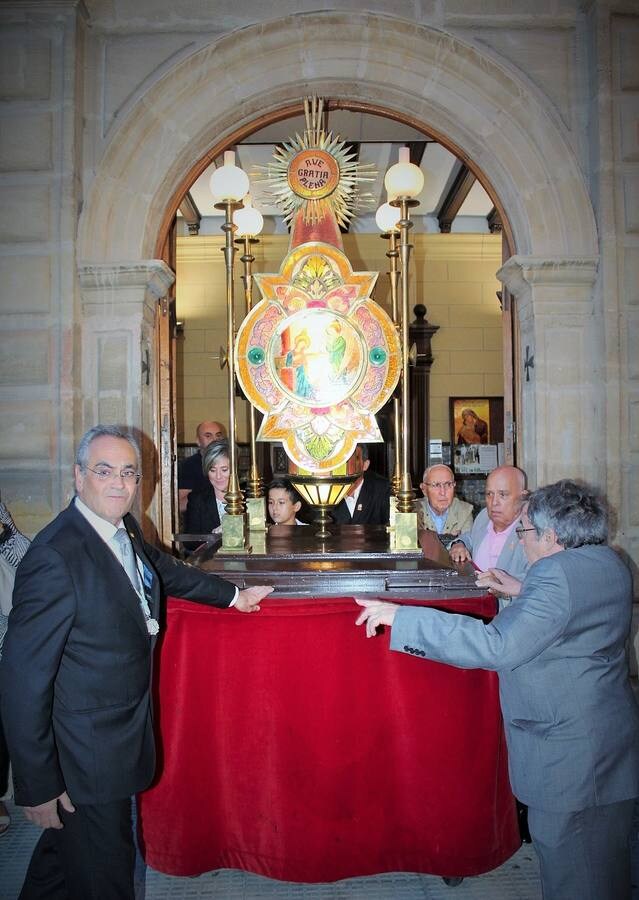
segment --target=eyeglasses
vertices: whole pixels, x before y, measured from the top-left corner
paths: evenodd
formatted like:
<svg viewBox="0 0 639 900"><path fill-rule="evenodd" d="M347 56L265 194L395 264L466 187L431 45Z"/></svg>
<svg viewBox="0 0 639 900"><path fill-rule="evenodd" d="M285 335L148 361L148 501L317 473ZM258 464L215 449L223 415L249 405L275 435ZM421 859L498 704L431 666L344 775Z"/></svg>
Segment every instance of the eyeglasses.
<svg viewBox="0 0 639 900"><path fill-rule="evenodd" d="M522 526L518 526L515 530L516 533L519 538L521 538L525 532L536 531L536 528L532 527L526 528Z"/></svg>
<svg viewBox="0 0 639 900"><path fill-rule="evenodd" d="M119 472L107 466L102 466L95 468L87 466L86 469L94 474L99 480L104 482L120 478L126 482L138 484L143 475L132 470L122 470Z"/></svg>
<svg viewBox="0 0 639 900"><path fill-rule="evenodd" d="M433 488L438 489L443 488L447 490L455 486L455 481L446 481L444 482L438 482L434 483L424 482L425 485Z"/></svg>

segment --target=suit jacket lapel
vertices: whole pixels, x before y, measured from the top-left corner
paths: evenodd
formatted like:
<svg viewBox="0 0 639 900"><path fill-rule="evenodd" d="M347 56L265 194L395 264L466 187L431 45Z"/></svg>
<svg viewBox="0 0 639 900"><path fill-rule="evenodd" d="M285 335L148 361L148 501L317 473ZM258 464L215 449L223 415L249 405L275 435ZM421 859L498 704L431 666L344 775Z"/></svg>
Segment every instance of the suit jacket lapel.
<svg viewBox="0 0 639 900"><path fill-rule="evenodd" d="M355 520L361 518L366 511L369 500L369 485L366 479L364 478L360 492L353 512L352 521L355 522Z"/></svg>
<svg viewBox="0 0 639 900"><path fill-rule="evenodd" d="M144 634L148 635L145 619L140 604L140 600L121 564L102 538L85 518L77 509L73 500L68 509L75 527L79 529L90 557L97 571L101 573L115 596L122 601L123 605L133 617Z"/></svg>

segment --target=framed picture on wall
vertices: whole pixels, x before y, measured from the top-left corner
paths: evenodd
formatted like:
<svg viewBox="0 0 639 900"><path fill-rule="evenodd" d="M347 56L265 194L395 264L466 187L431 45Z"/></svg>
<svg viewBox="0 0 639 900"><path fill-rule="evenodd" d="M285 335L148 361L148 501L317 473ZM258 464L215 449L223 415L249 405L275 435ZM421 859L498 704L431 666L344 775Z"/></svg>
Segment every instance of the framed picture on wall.
<svg viewBox="0 0 639 900"><path fill-rule="evenodd" d="M504 436L504 404L503 397L486 397L480 398L474 397L450 397L450 406L451 445L476 445L489 444L496 445L503 442Z"/></svg>

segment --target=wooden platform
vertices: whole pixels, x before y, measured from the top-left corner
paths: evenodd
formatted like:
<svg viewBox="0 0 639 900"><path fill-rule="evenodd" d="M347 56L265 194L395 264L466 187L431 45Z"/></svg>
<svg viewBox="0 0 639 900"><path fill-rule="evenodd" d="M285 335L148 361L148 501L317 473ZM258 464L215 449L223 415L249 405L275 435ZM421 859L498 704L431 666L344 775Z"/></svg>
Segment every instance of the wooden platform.
<svg viewBox="0 0 639 900"><path fill-rule="evenodd" d="M313 526L270 526L260 551L235 555L218 553L220 545L219 537L212 541L210 536L189 536L189 540L205 538L210 541L189 558L190 563L220 575L236 584L240 589L255 584L275 585L277 595L289 597L314 595L325 597L363 595L383 596L387 599L406 597L467 597L486 593L475 586L472 566L467 563L462 566L452 566L447 551L433 532L420 532L421 553L390 552L388 533L384 526L352 525L331 525L331 538L319 542Z"/></svg>

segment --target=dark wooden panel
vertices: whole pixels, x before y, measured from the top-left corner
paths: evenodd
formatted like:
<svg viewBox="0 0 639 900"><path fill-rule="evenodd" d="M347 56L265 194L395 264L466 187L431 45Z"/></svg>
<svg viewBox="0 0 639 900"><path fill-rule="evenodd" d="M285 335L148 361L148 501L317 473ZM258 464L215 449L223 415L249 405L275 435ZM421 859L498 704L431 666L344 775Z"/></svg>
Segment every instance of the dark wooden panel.
<svg viewBox="0 0 639 900"><path fill-rule="evenodd" d="M316 538L314 526L271 526L266 537L266 552L259 554L218 554L219 537L190 557L191 563L228 579L241 588L257 584L272 584L280 596L358 596L369 594L390 599L394 596L419 598L440 597L467 597L486 594L475 586L472 566L452 567L447 551L433 532L420 532L421 551L413 553L393 553L388 550L388 534L384 526L352 525L331 525L332 536L322 543Z"/></svg>

